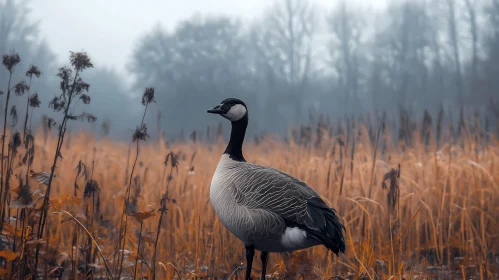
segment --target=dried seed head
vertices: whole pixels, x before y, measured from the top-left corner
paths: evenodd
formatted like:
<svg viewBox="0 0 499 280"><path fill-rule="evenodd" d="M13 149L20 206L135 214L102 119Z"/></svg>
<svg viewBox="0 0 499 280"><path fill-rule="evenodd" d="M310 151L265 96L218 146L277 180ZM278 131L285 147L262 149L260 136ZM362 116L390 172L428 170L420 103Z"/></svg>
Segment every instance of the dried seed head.
<svg viewBox="0 0 499 280"><path fill-rule="evenodd" d="M133 140L134 142L138 140L142 140L146 141L146 138L150 137L147 133L147 125L145 124L143 124L139 127L137 127L133 135Z"/></svg>
<svg viewBox="0 0 499 280"><path fill-rule="evenodd" d="M17 132L12 135L11 140L9 144L9 147L14 155L17 154L17 150L22 144L21 137L19 132Z"/></svg>
<svg viewBox="0 0 499 280"><path fill-rule="evenodd" d="M25 92L29 90L29 86L24 80L19 82L15 85L15 91L16 95L20 96L24 94Z"/></svg>
<svg viewBox="0 0 499 280"><path fill-rule="evenodd" d="M14 104L11 108L10 113L10 115L12 119L12 126L15 127L17 123L18 119L16 107Z"/></svg>
<svg viewBox="0 0 499 280"><path fill-rule="evenodd" d="M35 91L35 93L29 97L29 106L32 107L40 107L41 102L40 101L38 97L38 95Z"/></svg>
<svg viewBox="0 0 499 280"><path fill-rule="evenodd" d="M84 70L88 68L93 68L93 64L92 64L90 59L86 52L70 52L70 62L73 67L78 71L80 71Z"/></svg>
<svg viewBox="0 0 499 280"><path fill-rule="evenodd" d="M167 166L168 166L168 163L170 163L172 168L177 168L178 171L178 166L179 162L178 159L178 155L177 155L171 151L170 151L165 158L164 165Z"/></svg>
<svg viewBox="0 0 499 280"><path fill-rule="evenodd" d="M109 134L110 130L110 126L111 126L109 121L107 120L103 122L101 126L103 134L107 136Z"/></svg>
<svg viewBox="0 0 499 280"><path fill-rule="evenodd" d="M10 54L3 55L2 60L3 64L7 69L10 73L12 73L16 65L21 62L21 59L18 53L17 53L13 51L12 50Z"/></svg>
<svg viewBox="0 0 499 280"><path fill-rule="evenodd" d="M49 108L52 108L53 110L58 112L64 109L65 105L66 104L64 100L56 96L49 102Z"/></svg>
<svg viewBox="0 0 499 280"><path fill-rule="evenodd" d="M84 176L85 180L88 180L88 176L89 176L86 165L80 160L76 168L77 169L77 173L76 178L77 179Z"/></svg>
<svg viewBox="0 0 499 280"><path fill-rule="evenodd" d="M77 174L74 181L74 192L76 196L77 189L79 189L79 185L77 183L78 178L84 177L85 180L88 180L88 175L86 166L80 159L79 162L76 168L77 170Z"/></svg>
<svg viewBox="0 0 499 280"><path fill-rule="evenodd" d="M17 194L17 197L11 200L11 202L9 205L10 208L33 208L40 199L44 197L40 190L36 190L33 192L31 192L29 185L23 183L22 176L18 176L19 180L19 186L12 190L14 192Z"/></svg>
<svg viewBox="0 0 499 280"><path fill-rule="evenodd" d="M382 183L382 187L383 189L387 189L387 185L384 181L390 180L390 183L389 192L387 196L387 199L389 214L394 213L396 204L397 204L400 194L399 184L398 180L400 177L400 165L399 165L397 170L392 168L391 170L384 175Z"/></svg>
<svg viewBox="0 0 499 280"><path fill-rule="evenodd" d="M55 120L51 118L48 118L47 121L47 127L50 129L57 124Z"/></svg>
<svg viewBox="0 0 499 280"><path fill-rule="evenodd" d="M26 73L26 76L32 78L34 74L38 79L40 77L42 73L40 71L37 66L33 65L30 65L30 67Z"/></svg>
<svg viewBox="0 0 499 280"><path fill-rule="evenodd" d="M33 200L33 197L30 190L28 186L21 186L18 194L18 198L17 198L22 204L26 205L30 204Z"/></svg>
<svg viewBox="0 0 499 280"><path fill-rule="evenodd" d="M153 102L155 102L154 97L155 92L155 88L151 87L147 87L144 92L142 98L142 103L143 105L147 105Z"/></svg>
<svg viewBox="0 0 499 280"><path fill-rule="evenodd" d="M91 100L90 96L89 96L86 94L82 94L80 97L80 98L83 102L85 104L89 104Z"/></svg>
<svg viewBox="0 0 499 280"><path fill-rule="evenodd" d="M84 190L84 194L83 194L85 198L88 198L92 196L92 194L100 192L100 189L98 184L95 180L91 179L93 180L88 180L85 186Z"/></svg>
<svg viewBox="0 0 499 280"><path fill-rule="evenodd" d="M76 82L75 81L74 89L76 94L79 94L83 92L84 91L88 92L90 85L82 80L81 78L78 78Z"/></svg>

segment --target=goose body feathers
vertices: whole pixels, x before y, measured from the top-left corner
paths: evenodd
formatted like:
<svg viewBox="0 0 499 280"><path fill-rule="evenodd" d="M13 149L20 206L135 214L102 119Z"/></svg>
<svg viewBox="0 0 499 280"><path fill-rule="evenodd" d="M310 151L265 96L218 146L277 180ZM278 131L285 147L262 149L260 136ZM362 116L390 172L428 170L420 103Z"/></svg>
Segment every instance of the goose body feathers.
<svg viewBox="0 0 499 280"><path fill-rule="evenodd" d="M345 244L342 233L343 227L335 213L334 209L329 208L316 191L303 182L281 171L268 167L231 159L230 155L223 153L212 180L210 191L210 199L217 215L226 228L240 239L248 246L252 245L258 250L273 252L287 252L322 244L337 254L345 251Z"/></svg>

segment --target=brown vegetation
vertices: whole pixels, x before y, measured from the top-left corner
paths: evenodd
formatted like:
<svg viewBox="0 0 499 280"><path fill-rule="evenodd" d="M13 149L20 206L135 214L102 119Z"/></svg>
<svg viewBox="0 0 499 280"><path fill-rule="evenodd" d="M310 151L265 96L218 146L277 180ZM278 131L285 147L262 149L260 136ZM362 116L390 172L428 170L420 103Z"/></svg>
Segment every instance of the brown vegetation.
<svg viewBox="0 0 499 280"><path fill-rule="evenodd" d="M339 212L347 228L348 251L345 256L335 258L323 248L319 247L289 255L272 254L268 272L278 277L299 273L325 279L336 275L373 278L395 274L428 276L449 274L449 278L473 275L489 280L497 267L499 220L499 151L496 139L492 136L484 147L479 146L486 141L463 135L454 145L448 141L438 149L433 141L428 148L416 136L410 146L392 142L388 130L380 135L379 145L387 145L374 161L375 149L366 127L360 125L352 130L355 139L346 140L345 135L326 137L317 145L289 143L266 138L258 144L246 143L245 150L248 160L284 170L308 182ZM158 278L181 276L185 279L196 277L224 279L240 266L244 259L243 245L227 231L215 217L209 199L209 186L213 172L224 147L223 141L213 145L190 141L166 146L164 142L143 144L131 189L136 209L126 239L123 274L133 275L138 266L137 276L150 274L152 270L150 262L156 236L161 198L170 180L169 195L176 203L168 205L158 242L157 271ZM45 242L44 263L52 274L59 265L64 275L70 275L73 268L79 270L81 279L87 270L94 269L96 275L106 275L106 269L100 253L107 258L107 264L111 267L124 200L127 145L106 140L94 140L91 135L79 134L68 138L70 149L66 149L54 181L48 225L48 240L39 240ZM391 193L381 188L385 173L401 164L399 180L400 197L393 198L397 204L398 234L389 234L393 227L386 196ZM93 166L90 177L99 184L98 196L84 194L87 190L77 189L75 197L73 186L79 161ZM35 140L37 153L32 168L37 171L50 169L49 155L53 155L58 138L48 137L46 142ZM17 232L23 231L28 238L21 243L29 248L30 229L20 227L19 221L13 221L3 228L6 236L17 227ZM172 149L179 159L178 171L167 169L165 174L164 157ZM87 230L100 248L90 247ZM75 182L80 186L89 185L81 175ZM74 216L53 214L65 211ZM16 208L11 208L11 216L15 216ZM391 267L393 263L399 263L398 269ZM70 219L79 221L79 225L72 223ZM44 184L35 188L44 189ZM142 243L139 255L137 248ZM14 258L19 258L18 249ZM71 259L79 261L72 264Z"/></svg>

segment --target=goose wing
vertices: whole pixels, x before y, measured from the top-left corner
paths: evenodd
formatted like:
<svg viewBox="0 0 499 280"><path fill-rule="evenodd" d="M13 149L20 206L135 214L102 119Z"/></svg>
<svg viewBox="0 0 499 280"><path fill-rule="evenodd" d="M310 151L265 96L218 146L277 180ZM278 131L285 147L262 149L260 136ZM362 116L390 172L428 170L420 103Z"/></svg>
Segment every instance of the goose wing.
<svg viewBox="0 0 499 280"><path fill-rule="evenodd" d="M337 254L345 251L345 244L343 234L344 227L339 220L334 209L328 207L326 203L321 199L319 194L304 182L289 175L281 171L268 167L247 163L234 172L233 179L235 183L232 187L232 194L238 204L249 209L262 210L275 214L281 218L287 227L297 227L306 231L308 236L317 240Z"/></svg>

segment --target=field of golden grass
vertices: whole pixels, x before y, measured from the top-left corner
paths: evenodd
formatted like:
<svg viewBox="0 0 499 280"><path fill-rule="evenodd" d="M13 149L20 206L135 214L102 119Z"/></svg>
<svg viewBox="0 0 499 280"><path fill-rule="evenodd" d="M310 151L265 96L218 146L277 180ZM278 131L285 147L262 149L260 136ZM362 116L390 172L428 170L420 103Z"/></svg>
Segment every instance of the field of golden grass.
<svg viewBox="0 0 499 280"><path fill-rule="evenodd" d="M364 126L353 129L351 140L344 135L325 137L320 142L312 141L302 144L266 137L257 141L247 140L243 149L247 161L277 168L305 181L319 192L330 206L335 208L346 227L347 253L337 258L320 246L290 254L271 254L267 272L275 279L399 279L471 279L499 279L499 143L493 135L487 139L465 134L455 141L444 138L439 148L433 139L424 144L417 129L410 144L393 141L387 129L374 142ZM156 279L244 279L244 248L241 242L229 233L215 216L209 198L209 185L219 159L225 147L224 140L211 144L188 141L173 144L149 139L140 143L140 150L130 194L132 212L128 217L122 276L151 279L152 255L158 224L160 199L169 181L167 211L163 219L157 252ZM41 244L42 267L47 275L78 279L106 277L105 258L110 270L117 272L116 251L125 196L136 147L107 139L97 140L87 133L67 135L62 151L62 159L58 162L51 193L46 240L30 241L29 221L22 227L23 222L13 218L3 229L4 236L15 235L23 248ZM35 172L50 172L58 137L39 135L35 136L35 158L31 169ZM10 217L20 217L21 208L12 207L16 198L15 189L10 200ZM168 164L164 165L165 158L171 150L176 156L179 165L172 169L170 156ZM253 276L256 280L261 269L258 252L255 257ZM43 184L36 182L33 175L30 179L31 191L46 188ZM25 210L36 218L39 201L34 207ZM15 174L26 174L25 166L14 169ZM79 177L77 167L80 161L86 166L86 175L81 167ZM16 186L17 179L13 176L11 185ZM7 264L5 273L13 268ZM92 180L99 185L87 184ZM386 178L386 190L382 187Z"/></svg>

